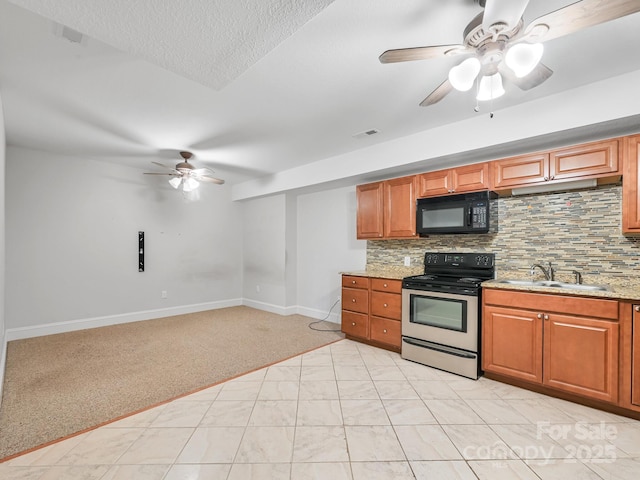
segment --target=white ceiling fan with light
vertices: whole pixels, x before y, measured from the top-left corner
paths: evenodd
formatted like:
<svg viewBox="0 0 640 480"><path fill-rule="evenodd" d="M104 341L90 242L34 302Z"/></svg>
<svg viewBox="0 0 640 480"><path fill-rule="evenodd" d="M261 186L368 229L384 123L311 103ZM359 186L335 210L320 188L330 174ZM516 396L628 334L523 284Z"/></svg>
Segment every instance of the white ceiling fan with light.
<svg viewBox="0 0 640 480"><path fill-rule="evenodd" d="M475 85L477 89L476 97L477 101L489 101L505 94L503 79L526 91L541 84L554 73L541 62L544 48L542 42L570 34L582 29L629 15L640 11L640 0L582 0L537 18L525 26L522 16L530 0L477 0L485 9L471 21L464 30L462 44L440 45L387 50L378 57L382 64L437 58L443 56L463 56L467 57L450 70L447 78L421 102L420 106L428 106L437 103L453 90L468 91Z"/></svg>
<svg viewBox="0 0 640 480"><path fill-rule="evenodd" d="M189 161L193 156L192 152L180 151L179 153L183 160L173 168L154 161L152 163L168 170L167 172L145 172L146 175L164 175L171 176L169 183L173 188L178 189L185 193L192 192L198 188L201 183L205 183L224 184L224 180L211 176L212 170L208 168L195 168Z"/></svg>

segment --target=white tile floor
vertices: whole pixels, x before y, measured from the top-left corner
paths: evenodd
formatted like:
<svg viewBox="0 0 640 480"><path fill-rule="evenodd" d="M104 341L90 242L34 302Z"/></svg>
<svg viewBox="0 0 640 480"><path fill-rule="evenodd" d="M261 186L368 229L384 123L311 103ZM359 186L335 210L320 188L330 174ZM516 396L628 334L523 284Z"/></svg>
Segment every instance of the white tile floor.
<svg viewBox="0 0 640 480"><path fill-rule="evenodd" d="M237 479L328 479L332 480L473 479L640 479L640 422L483 379L473 381L403 360L397 354L344 340L80 435L0 464L1 479L134 479L138 480Z"/></svg>

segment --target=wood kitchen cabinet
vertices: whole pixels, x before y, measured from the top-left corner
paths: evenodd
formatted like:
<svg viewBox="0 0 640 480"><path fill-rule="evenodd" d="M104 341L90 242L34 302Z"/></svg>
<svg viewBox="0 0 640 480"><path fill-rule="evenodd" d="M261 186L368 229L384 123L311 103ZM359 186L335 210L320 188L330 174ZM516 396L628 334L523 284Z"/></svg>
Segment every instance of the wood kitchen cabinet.
<svg viewBox="0 0 640 480"><path fill-rule="evenodd" d="M482 333L483 359L482 364L485 372L494 373L597 400L613 403L618 401L618 342L619 336L618 313L618 302L613 300L531 293L492 289L485 289L483 301L483 328Z"/></svg>
<svg viewBox="0 0 640 480"><path fill-rule="evenodd" d="M640 135L636 135L624 138L624 169L622 195L622 232L626 234L640 234Z"/></svg>
<svg viewBox="0 0 640 480"><path fill-rule="evenodd" d="M425 173L418 175L418 198L469 192L485 190L489 189L489 163L479 163L461 167Z"/></svg>
<svg viewBox="0 0 640 480"><path fill-rule="evenodd" d="M640 304L636 304L632 306L631 339L632 350L631 355L631 404L639 409L640 409Z"/></svg>
<svg viewBox="0 0 640 480"><path fill-rule="evenodd" d="M621 406L633 410L640 412L640 302L620 302L621 346L620 364L621 368L620 402Z"/></svg>
<svg viewBox="0 0 640 480"><path fill-rule="evenodd" d="M342 330L348 337L387 348L396 351L400 351L401 339L401 297L402 281L382 278L371 278L349 275L342 275Z"/></svg>
<svg viewBox="0 0 640 480"><path fill-rule="evenodd" d="M491 189L502 190L535 185L551 182L606 177L615 178L622 174L621 164L619 160L620 140L616 139L594 142L542 152L498 160L492 162L493 175Z"/></svg>
<svg viewBox="0 0 640 480"><path fill-rule="evenodd" d="M416 209L416 181L415 176L410 176L356 186L357 202L357 239L410 238L416 237L416 223L415 219Z"/></svg>

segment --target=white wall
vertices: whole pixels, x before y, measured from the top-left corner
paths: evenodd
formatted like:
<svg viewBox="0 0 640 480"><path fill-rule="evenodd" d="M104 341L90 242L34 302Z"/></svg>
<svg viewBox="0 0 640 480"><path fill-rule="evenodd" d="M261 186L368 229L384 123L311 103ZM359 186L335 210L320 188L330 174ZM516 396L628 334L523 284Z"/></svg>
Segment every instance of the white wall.
<svg viewBox="0 0 640 480"><path fill-rule="evenodd" d="M323 191L299 196L297 204L297 268L298 286L297 299L300 313L316 318L324 318L327 314L341 292L341 278L339 273L343 271L363 270L366 266L366 241L356 239L356 199L355 186ZM330 321L340 322L340 302L333 308Z"/></svg>
<svg viewBox="0 0 640 480"><path fill-rule="evenodd" d="M9 146L7 150L6 273L6 325L11 339L69 330L78 321L77 328L157 317L224 306L240 304L242 296L241 269L241 204L231 202L229 186L203 186L199 202L186 202L181 193L169 187L165 177L142 175L144 166L133 168L82 157L64 156ZM145 232L146 264L145 273L137 270L137 238L139 229ZM167 299L160 298L162 290L167 291ZM49 329L38 328L49 324Z"/></svg>
<svg viewBox="0 0 640 480"><path fill-rule="evenodd" d="M6 148L4 119L1 94L0 97L0 405L2 401L3 382L6 358L5 329L6 331L5 322L5 152Z"/></svg>
<svg viewBox="0 0 640 480"><path fill-rule="evenodd" d="M245 304L272 312L283 314L291 313L287 309L286 264L286 251L287 199L285 195L275 195L242 203L244 228L242 236L243 256L243 292Z"/></svg>

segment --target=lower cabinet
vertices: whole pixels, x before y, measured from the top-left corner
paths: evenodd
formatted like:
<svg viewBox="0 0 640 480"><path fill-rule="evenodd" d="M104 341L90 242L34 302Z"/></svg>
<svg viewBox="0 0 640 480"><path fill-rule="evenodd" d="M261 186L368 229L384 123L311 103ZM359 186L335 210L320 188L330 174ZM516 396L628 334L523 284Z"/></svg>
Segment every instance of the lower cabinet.
<svg viewBox="0 0 640 480"><path fill-rule="evenodd" d="M350 275L342 275L342 331L351 339L369 342L395 350L399 351L401 343L401 292L402 284L401 280L362 277Z"/></svg>
<svg viewBox="0 0 640 480"><path fill-rule="evenodd" d="M530 293L492 289L486 289L483 293L483 358L482 362L485 372L494 373L545 386L597 400L613 403L618 401L619 328L618 321L618 302L614 300Z"/></svg>
<svg viewBox="0 0 640 480"><path fill-rule="evenodd" d="M632 320L631 325L632 329L631 336L632 353L631 358L631 403L636 407L640 408L640 304L636 304L632 306Z"/></svg>

